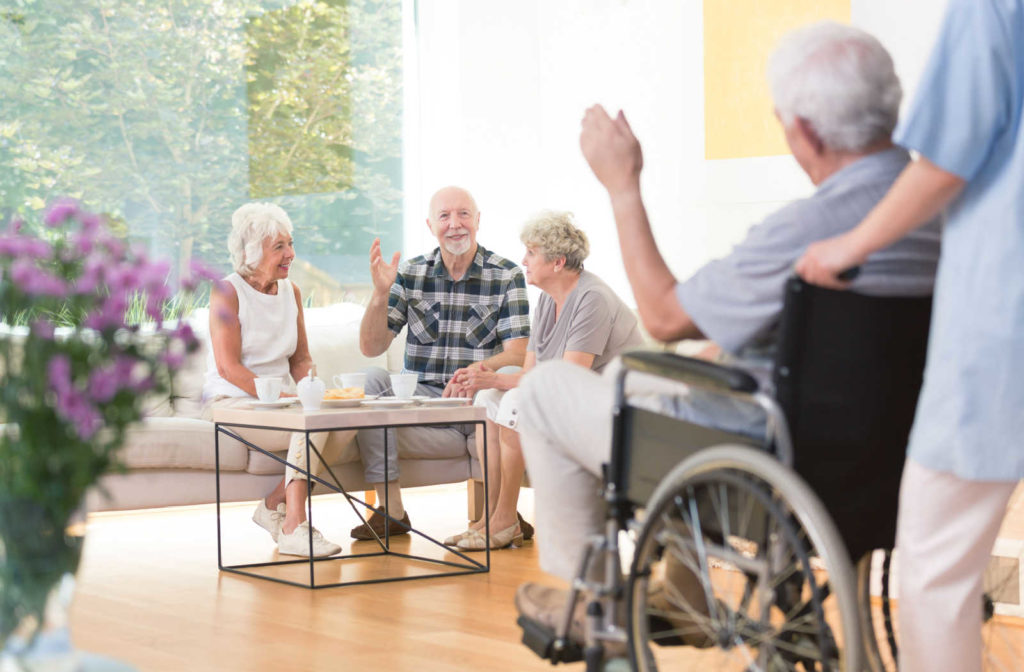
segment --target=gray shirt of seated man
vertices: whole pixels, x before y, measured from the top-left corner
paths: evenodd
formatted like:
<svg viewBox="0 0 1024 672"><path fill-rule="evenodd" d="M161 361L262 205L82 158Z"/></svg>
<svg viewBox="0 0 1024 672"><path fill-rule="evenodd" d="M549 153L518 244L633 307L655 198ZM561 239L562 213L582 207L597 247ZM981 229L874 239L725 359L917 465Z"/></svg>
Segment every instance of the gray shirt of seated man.
<svg viewBox="0 0 1024 672"><path fill-rule="evenodd" d="M851 230L875 206L910 160L908 152L896 146L861 158L823 180L812 196L789 204L750 229L745 239L723 258L709 262L688 279L676 285L677 299L706 337L722 347L726 363L750 369L766 392L771 393L770 371L778 336L777 329L783 305L785 281L792 275L793 265L810 243ZM941 225L936 219L901 240L871 256L852 285L853 291L871 295L924 296L932 294L940 249ZM760 438L764 436L765 417L761 408L692 389L688 395L664 400L659 410L692 420L713 423L726 429Z"/></svg>
<svg viewBox="0 0 1024 672"><path fill-rule="evenodd" d="M541 293L535 313L533 330L527 346L527 351L535 351L537 362L560 359L567 350L595 354L591 369L599 372L621 352L642 346L643 341L635 315L599 277L584 269L576 286L567 298L560 319L555 315L556 304L549 294Z"/></svg>

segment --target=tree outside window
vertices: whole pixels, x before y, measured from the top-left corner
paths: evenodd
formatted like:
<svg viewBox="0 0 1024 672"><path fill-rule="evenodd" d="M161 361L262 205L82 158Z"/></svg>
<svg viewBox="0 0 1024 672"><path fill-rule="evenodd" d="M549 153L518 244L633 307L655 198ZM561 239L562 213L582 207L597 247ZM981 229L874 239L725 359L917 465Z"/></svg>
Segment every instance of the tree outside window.
<svg viewBox="0 0 1024 672"><path fill-rule="evenodd" d="M402 58L400 0L371 0L276 2L250 0L2 0L0 8L0 188L0 216L30 215L60 195L79 198L88 208L109 213L124 236L172 257L180 270L196 258L227 271L225 243L233 210L247 200L271 200L284 206L294 221L300 254L320 276L341 284L367 281L366 252L373 237L380 235L389 247L401 247L401 172Z"/></svg>

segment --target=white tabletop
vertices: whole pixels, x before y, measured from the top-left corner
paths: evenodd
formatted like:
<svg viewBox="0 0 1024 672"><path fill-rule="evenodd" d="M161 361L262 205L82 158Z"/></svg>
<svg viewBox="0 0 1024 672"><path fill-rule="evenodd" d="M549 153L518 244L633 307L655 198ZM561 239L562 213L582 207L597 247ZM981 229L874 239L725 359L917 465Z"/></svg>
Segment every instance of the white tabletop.
<svg viewBox="0 0 1024 672"><path fill-rule="evenodd" d="M367 407L337 408L305 412L297 404L284 408L214 408L212 420L216 423L244 425L299 431L309 430L340 429L362 426L399 426L444 423L451 424L477 422L486 420L486 407L467 405L453 407L419 406L412 405L398 408L371 408Z"/></svg>

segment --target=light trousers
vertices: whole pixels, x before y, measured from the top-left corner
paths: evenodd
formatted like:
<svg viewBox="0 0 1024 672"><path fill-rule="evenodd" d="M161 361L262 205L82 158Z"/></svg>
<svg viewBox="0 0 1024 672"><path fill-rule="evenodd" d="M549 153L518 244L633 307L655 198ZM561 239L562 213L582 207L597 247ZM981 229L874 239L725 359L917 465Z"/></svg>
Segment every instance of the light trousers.
<svg viewBox="0 0 1024 672"><path fill-rule="evenodd" d="M569 581L575 576L581 552L590 537L602 531L604 518L601 496L601 465L610 459L613 397L613 380L582 367L559 360L541 363L521 380L519 433L530 484L534 487L536 524L541 569Z"/></svg>
<svg viewBox="0 0 1024 672"><path fill-rule="evenodd" d="M981 670L982 579L997 535L1016 482L986 482L963 480L949 473L931 470L908 458L902 477L897 528L900 654L899 672L973 672Z"/></svg>
<svg viewBox="0 0 1024 672"><path fill-rule="evenodd" d="M306 480L306 474L299 470L305 467L307 454L312 458L309 471L317 477L323 469L323 463L312 450L307 451L305 443L305 433L297 432L231 427L231 431L253 444L272 452L283 450L287 442L286 462L297 467L285 466L285 486L295 479ZM355 434L354 430L339 432L317 432L309 434L311 443L330 465ZM249 397L217 397L205 403L202 413L202 419L212 422L213 408L248 408L253 400Z"/></svg>

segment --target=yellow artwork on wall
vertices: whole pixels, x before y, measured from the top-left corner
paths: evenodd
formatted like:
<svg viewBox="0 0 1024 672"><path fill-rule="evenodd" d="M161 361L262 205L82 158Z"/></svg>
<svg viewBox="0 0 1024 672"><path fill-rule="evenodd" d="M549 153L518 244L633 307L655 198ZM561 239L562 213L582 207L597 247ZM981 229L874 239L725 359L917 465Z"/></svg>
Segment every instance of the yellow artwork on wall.
<svg viewBox="0 0 1024 672"><path fill-rule="evenodd" d="M828 19L849 23L851 0L704 0L704 82L705 104L705 159L726 159L787 154L788 150L781 128L775 118L766 76L766 61L779 38L789 30L814 21Z"/></svg>

